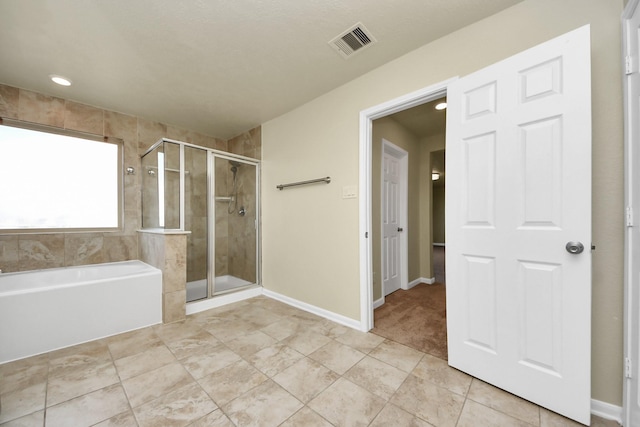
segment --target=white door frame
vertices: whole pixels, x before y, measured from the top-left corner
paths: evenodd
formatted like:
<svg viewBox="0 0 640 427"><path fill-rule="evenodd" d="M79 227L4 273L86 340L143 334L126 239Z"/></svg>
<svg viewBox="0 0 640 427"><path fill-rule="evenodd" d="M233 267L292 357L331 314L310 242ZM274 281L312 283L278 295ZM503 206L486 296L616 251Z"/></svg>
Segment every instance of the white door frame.
<svg viewBox="0 0 640 427"><path fill-rule="evenodd" d="M400 226L404 230L399 234L400 242L400 272L400 289L408 290L408 235L409 231L408 222L408 161L409 153L391 142L383 138L382 141L382 155L384 159L384 154L388 154L399 160L400 165L399 206L398 218ZM383 186L381 186L381 203L380 210L384 205L384 199L383 195L384 191ZM385 294L384 283L382 282L382 301L384 304ZM384 278L384 261L380 267ZM381 171L381 180L384 180L384 173ZM381 222L381 234L384 226ZM385 253L381 249L381 254ZM382 164L378 167L383 168Z"/></svg>
<svg viewBox="0 0 640 427"><path fill-rule="evenodd" d="M361 330L368 331L373 328L373 304L372 251L372 196L372 121L411 108L442 97L446 95L447 87L458 78L456 77L444 81L388 101L360 112L359 127L359 178L360 186L359 193L360 279L360 322Z"/></svg>
<svg viewBox="0 0 640 427"><path fill-rule="evenodd" d="M637 216L636 212L640 211L640 203L633 195L637 193L638 179L638 174L634 172L640 167L637 151L638 136L632 133L637 127L633 125L633 121L639 119L634 114L630 105L635 92L625 68L632 68L628 70L637 73L639 65L637 57L630 56L631 44L629 39L637 36L635 32L630 33L626 22L632 19L638 8L640 0L630 0L627 5L622 16L623 45L622 54L623 67L624 127L625 199L626 214L624 258L624 352L625 374L623 380L623 397L622 420L624 424L630 426L637 413L633 414L631 410L636 403L632 400L639 386L639 380L637 376L639 360L632 360L637 357L640 340L634 332L638 326L633 324L634 320L637 316L638 306L636 302L638 297L633 295L638 291L633 289L634 275L638 270L638 255L633 252L634 227L639 227L634 223Z"/></svg>

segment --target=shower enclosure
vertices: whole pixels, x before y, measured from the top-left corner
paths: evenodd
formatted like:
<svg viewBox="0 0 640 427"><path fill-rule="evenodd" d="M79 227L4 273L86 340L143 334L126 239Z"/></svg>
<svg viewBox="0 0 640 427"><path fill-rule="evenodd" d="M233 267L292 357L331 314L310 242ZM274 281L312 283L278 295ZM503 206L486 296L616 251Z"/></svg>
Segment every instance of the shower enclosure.
<svg viewBox="0 0 640 427"><path fill-rule="evenodd" d="M169 139L162 139L152 146L142 157L143 180L142 191L142 228L187 231L187 282L186 293L187 302L201 300L237 290L259 285L258 221L259 217L259 160L249 158Z"/></svg>

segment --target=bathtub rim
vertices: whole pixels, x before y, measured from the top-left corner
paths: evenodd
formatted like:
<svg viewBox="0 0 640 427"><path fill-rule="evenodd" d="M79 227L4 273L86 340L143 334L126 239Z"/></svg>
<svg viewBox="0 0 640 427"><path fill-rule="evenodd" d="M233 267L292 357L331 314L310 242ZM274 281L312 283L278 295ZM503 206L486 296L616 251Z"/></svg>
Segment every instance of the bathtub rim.
<svg viewBox="0 0 640 427"><path fill-rule="evenodd" d="M120 278L133 278L146 276L152 274L162 273L161 270L140 260L126 260L113 262L81 265L73 266L48 268L22 271L16 272L0 273L0 298L18 295L40 292L47 292L59 289L102 283L114 280ZM140 265L141 269L125 274L118 274L99 278L85 279L52 284L46 283L42 285L32 286L17 289L7 290L2 290L2 282L12 277L41 274L61 271L78 270L85 268L97 268L105 269L122 265L130 265L132 264Z"/></svg>

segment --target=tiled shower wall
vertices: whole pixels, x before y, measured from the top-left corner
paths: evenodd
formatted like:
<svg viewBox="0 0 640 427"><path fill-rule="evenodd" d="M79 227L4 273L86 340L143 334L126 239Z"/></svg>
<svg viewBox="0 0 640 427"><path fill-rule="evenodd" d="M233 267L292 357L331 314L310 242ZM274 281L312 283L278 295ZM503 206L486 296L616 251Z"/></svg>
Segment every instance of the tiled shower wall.
<svg viewBox="0 0 640 427"><path fill-rule="evenodd" d="M252 282L256 282L256 246L257 242L255 222L257 218L257 207L255 167L239 167L237 178L238 182L238 207L244 206L246 210L245 216L240 216L235 213L229 216L228 245L228 274ZM246 156L261 159L261 128L255 128L229 140L229 151Z"/></svg>
<svg viewBox="0 0 640 427"><path fill-rule="evenodd" d="M132 166L136 169L136 175L124 175L124 211L125 217L123 231L107 233L68 233L0 235L0 270L7 272L138 259L138 239L136 230L140 228L141 213L140 190L141 175L140 155L155 142L163 137L189 142L198 145L228 151L227 141L137 117L93 107L63 99L0 84L0 117L8 118L123 139L124 146L125 167ZM245 150L244 146L233 150Z"/></svg>

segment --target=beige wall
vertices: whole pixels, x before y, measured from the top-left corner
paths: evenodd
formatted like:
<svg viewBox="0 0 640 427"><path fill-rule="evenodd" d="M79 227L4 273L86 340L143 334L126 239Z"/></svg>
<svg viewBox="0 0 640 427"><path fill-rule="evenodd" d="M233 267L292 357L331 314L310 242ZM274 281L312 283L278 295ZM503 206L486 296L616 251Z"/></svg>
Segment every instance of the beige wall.
<svg viewBox="0 0 640 427"><path fill-rule="evenodd" d="M464 75L590 22L592 35L593 158L593 236L597 249L593 256L593 295L592 398L619 405L622 401L622 368L623 228L621 223L623 199L623 160L621 75L620 60L620 18L623 0L528 0L420 48L263 125L263 284L269 289L353 319L359 319L359 221L358 200L341 198L343 186L358 185L359 112L402 95L458 75ZM333 177L330 185L301 187L287 191L276 191L276 184L327 176Z"/></svg>

